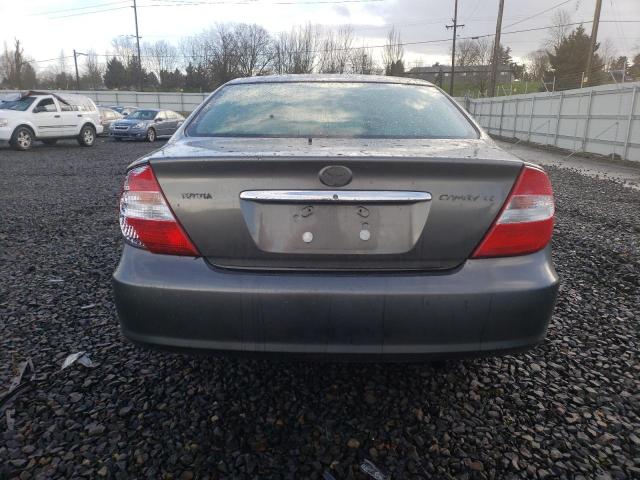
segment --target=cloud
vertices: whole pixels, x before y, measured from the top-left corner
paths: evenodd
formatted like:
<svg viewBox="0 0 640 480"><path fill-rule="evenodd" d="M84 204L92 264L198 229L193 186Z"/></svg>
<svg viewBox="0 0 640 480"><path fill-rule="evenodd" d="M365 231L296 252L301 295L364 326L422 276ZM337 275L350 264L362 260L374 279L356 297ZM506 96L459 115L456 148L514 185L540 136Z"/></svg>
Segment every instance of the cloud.
<svg viewBox="0 0 640 480"><path fill-rule="evenodd" d="M334 11L339 15L343 17L350 17L351 15L349 8L343 5L337 5L335 6L334 7Z"/></svg>

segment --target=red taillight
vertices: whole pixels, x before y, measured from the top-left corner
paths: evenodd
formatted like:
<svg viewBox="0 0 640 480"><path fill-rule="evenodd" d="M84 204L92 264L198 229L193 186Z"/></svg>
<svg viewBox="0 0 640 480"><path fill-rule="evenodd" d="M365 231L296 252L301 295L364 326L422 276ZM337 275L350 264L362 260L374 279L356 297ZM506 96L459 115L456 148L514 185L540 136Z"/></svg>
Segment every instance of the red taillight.
<svg viewBox="0 0 640 480"><path fill-rule="evenodd" d="M471 258L479 258L521 255L538 251L544 248L549 242L552 235L554 220L554 202L552 188L548 177L544 171L525 165L497 219L473 254Z"/></svg>
<svg viewBox="0 0 640 480"><path fill-rule="evenodd" d="M120 224L122 232L127 241L136 246L147 249L152 252L172 255L199 256L198 252L180 225L169 207L160 187L150 166L146 165L128 171L120 201Z"/></svg>

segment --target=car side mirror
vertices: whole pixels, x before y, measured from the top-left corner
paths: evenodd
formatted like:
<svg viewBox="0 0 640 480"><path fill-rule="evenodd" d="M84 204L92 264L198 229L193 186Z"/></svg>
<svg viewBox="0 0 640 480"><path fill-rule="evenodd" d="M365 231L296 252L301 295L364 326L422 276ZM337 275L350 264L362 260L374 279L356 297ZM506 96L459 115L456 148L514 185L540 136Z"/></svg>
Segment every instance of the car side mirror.
<svg viewBox="0 0 640 480"><path fill-rule="evenodd" d="M34 113L40 113L45 112L47 111L45 106L38 106L34 109Z"/></svg>
<svg viewBox="0 0 640 480"><path fill-rule="evenodd" d="M154 121L156 123L158 123L162 121L162 118L155 118Z"/></svg>
<svg viewBox="0 0 640 480"><path fill-rule="evenodd" d="M125 112L121 114L123 115L121 116L124 116L125 117L129 115L129 114Z"/></svg>

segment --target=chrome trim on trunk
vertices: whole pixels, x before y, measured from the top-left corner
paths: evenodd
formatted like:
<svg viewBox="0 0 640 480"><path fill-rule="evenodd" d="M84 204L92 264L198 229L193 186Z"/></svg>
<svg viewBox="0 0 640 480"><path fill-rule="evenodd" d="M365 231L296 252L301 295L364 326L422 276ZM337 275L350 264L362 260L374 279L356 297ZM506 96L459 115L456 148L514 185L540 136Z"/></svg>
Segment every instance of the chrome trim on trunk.
<svg viewBox="0 0 640 480"><path fill-rule="evenodd" d="M413 203L431 201L431 193L415 191L381 191L347 190L255 190L253 191L244 191L240 193L240 199L250 201L274 203Z"/></svg>

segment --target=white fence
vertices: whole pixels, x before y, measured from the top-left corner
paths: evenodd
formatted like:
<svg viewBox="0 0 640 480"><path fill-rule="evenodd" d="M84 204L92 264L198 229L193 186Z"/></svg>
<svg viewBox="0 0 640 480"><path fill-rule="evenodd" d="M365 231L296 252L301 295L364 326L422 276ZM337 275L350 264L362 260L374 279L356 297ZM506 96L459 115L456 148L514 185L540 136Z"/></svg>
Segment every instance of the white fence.
<svg viewBox="0 0 640 480"><path fill-rule="evenodd" d="M615 155L627 160L640 161L640 82L618 85L609 85L550 93L546 92L532 94L476 99L467 99L466 106L468 110L483 127L491 134L546 145L554 146L577 152L583 152L607 155Z"/></svg>
<svg viewBox="0 0 640 480"><path fill-rule="evenodd" d="M97 104L106 106L115 105L130 106L144 108L158 108L176 111L186 113L190 113L207 98L210 92L204 93L159 92L144 92L122 91L107 90L103 91L77 91L63 91L66 93L75 93L84 95L90 98ZM16 92L9 90L0 90L0 96L6 93Z"/></svg>

